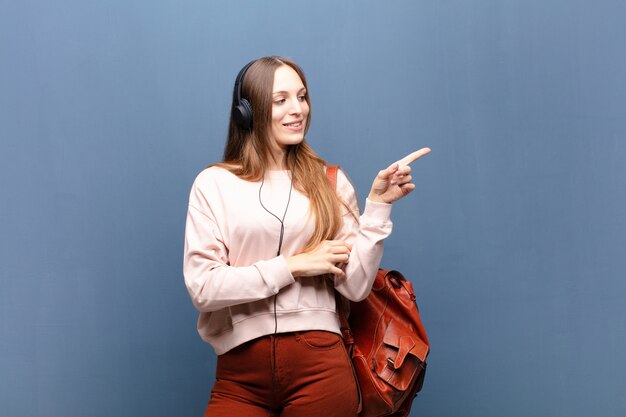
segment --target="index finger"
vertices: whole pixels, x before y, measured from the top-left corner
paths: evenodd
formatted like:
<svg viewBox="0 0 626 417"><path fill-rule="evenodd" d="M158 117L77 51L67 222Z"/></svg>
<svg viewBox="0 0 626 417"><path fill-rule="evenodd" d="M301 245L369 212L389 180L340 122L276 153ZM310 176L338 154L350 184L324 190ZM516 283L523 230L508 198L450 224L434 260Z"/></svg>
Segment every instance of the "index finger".
<svg viewBox="0 0 626 417"><path fill-rule="evenodd" d="M396 162L400 167L408 165L416 160L429 153L430 153L431 149L426 147L425 147L406 156L400 160Z"/></svg>

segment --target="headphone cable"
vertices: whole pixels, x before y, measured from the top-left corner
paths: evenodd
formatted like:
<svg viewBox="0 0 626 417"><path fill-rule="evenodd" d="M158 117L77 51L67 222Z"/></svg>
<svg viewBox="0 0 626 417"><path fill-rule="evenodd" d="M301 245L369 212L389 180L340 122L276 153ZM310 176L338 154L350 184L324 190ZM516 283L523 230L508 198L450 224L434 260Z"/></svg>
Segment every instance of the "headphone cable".
<svg viewBox="0 0 626 417"><path fill-rule="evenodd" d="M265 164L262 165L262 180L258 195L260 203L264 210L273 216L279 221L281 226L278 247L276 256L280 257L284 234L284 222L291 198L293 187L293 182L296 158L294 155L291 173L290 184L288 199L282 218L282 219L265 207L262 201L261 194L265 181ZM277 318L277 293L273 297L274 332L272 339L272 375L271 394L269 410L271 414L273 408L271 404L273 402L275 395L276 375L275 377L276 361L276 339L278 327Z"/></svg>

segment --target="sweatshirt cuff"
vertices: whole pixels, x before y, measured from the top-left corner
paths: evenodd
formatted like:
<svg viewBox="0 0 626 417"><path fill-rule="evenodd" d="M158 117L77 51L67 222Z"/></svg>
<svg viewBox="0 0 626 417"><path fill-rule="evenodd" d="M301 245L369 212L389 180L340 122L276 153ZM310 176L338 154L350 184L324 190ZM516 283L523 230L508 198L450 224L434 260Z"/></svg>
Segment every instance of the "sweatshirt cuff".
<svg viewBox="0 0 626 417"><path fill-rule="evenodd" d="M274 294L276 294L284 287L290 285L295 282L295 280L290 271L284 256L281 255L269 260L259 262L255 265L260 272L263 279Z"/></svg>
<svg viewBox="0 0 626 417"><path fill-rule="evenodd" d="M367 219L371 222L380 223L386 223L390 221L391 210L392 208L392 204L385 203L372 201L373 200L366 199L365 207L361 219L363 220Z"/></svg>

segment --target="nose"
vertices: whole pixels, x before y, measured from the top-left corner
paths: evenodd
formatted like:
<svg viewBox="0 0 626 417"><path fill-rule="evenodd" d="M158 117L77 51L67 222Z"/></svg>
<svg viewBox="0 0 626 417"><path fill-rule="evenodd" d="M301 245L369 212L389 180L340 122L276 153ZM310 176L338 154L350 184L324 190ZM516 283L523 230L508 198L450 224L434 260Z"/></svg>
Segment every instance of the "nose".
<svg viewBox="0 0 626 417"><path fill-rule="evenodd" d="M289 101L291 101L291 114L298 114L302 113L302 104L298 98L297 97Z"/></svg>

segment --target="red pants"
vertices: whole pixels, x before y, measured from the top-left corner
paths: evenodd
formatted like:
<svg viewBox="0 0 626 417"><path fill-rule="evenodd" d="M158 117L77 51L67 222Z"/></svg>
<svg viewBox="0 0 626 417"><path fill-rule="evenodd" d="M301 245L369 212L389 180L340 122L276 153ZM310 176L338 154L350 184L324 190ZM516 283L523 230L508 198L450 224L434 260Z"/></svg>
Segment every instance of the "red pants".
<svg viewBox="0 0 626 417"><path fill-rule="evenodd" d="M356 381L341 337L334 333L322 331L309 331L266 336L243 344L218 357L215 383L204 417L265 417L270 416L293 417L349 417L357 415L358 400Z"/></svg>

